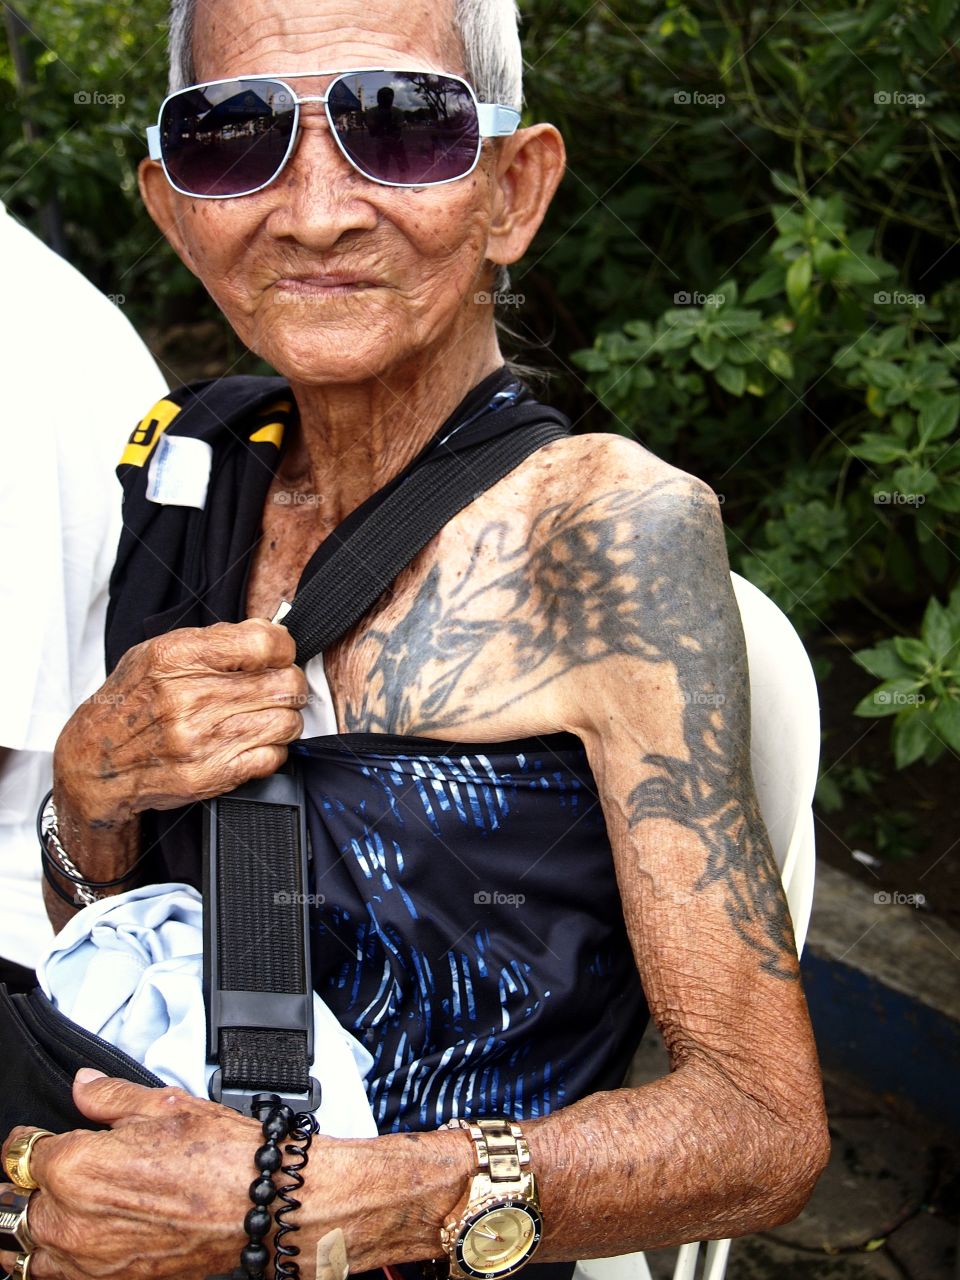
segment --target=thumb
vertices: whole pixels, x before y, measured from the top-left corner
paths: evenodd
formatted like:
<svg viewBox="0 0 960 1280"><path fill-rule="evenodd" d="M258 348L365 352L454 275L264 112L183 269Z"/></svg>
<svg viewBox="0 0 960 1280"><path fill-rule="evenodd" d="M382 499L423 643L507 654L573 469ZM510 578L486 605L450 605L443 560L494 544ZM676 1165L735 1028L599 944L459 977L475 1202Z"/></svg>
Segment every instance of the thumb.
<svg viewBox="0 0 960 1280"><path fill-rule="evenodd" d="M79 1111L87 1118L101 1124L111 1125L128 1119L143 1118L159 1115L162 1109L169 1113L172 1096L190 1097L181 1090L167 1087L161 1089L136 1084L122 1079L109 1077L103 1073L89 1068L80 1068L75 1077L73 1087L73 1100Z"/></svg>

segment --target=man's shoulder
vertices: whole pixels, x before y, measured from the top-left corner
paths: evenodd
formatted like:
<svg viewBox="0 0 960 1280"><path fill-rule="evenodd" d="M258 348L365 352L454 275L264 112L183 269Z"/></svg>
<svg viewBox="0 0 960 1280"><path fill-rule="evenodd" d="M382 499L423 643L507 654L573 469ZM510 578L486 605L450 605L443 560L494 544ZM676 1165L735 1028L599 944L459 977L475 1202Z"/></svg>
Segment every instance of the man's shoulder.
<svg viewBox="0 0 960 1280"><path fill-rule="evenodd" d="M593 510L605 509L626 516L633 512L644 517L645 524L652 520L667 527L674 521L706 516L711 510L719 511L719 499L708 482L665 461L636 440L613 432L598 432L571 436L550 445L554 460L551 469L551 497L553 501Z"/></svg>

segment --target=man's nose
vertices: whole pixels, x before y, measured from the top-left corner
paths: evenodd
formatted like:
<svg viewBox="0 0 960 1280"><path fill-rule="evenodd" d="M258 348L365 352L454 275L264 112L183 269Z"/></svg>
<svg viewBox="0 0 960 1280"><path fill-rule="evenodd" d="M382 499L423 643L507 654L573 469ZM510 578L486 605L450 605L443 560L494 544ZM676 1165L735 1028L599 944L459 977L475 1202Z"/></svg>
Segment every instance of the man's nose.
<svg viewBox="0 0 960 1280"><path fill-rule="evenodd" d="M377 225L377 211L369 198L375 185L356 170L342 153L333 136L322 108L308 107L302 116L294 150L276 181L275 207L269 221L274 234L292 236L305 244L321 249L333 244L345 230L370 229Z"/></svg>

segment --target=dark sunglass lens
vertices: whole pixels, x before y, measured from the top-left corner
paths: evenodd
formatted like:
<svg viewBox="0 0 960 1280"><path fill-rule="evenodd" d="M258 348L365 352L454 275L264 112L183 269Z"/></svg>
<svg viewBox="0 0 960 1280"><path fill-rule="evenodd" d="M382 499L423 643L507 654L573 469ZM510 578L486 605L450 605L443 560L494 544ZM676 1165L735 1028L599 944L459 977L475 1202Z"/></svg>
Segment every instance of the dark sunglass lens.
<svg viewBox="0 0 960 1280"><path fill-rule="evenodd" d="M472 96L466 86L453 78L425 73L367 72L345 74L333 85L328 104L341 145L358 167L372 178L395 183L416 185L445 181L464 176L476 162L480 144L478 120Z"/></svg>
<svg viewBox="0 0 960 1280"><path fill-rule="evenodd" d="M289 148L295 117L295 103L287 86L275 81L238 80L204 86L174 97L165 105L160 122L161 149L169 175L180 189L196 195L221 197L248 193L268 183L280 168Z"/></svg>

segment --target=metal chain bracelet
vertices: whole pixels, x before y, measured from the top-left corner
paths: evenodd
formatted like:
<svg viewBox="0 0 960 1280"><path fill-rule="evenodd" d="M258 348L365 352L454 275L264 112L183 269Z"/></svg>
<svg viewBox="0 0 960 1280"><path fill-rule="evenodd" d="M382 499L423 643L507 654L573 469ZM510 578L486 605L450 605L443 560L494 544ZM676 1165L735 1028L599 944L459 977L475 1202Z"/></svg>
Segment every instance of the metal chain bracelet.
<svg viewBox="0 0 960 1280"><path fill-rule="evenodd" d="M71 905L92 905L103 897L95 890L115 888L130 881L147 855L143 853L122 876L103 881L92 880L84 877L65 849L59 834L58 816L51 788L41 803L37 818L37 833L40 844L46 878L57 894ZM75 894L71 900L49 873L51 867L75 888Z"/></svg>
<svg viewBox="0 0 960 1280"><path fill-rule="evenodd" d="M69 856L60 839L57 815L52 788L44 798L39 809L37 821L37 833L45 860L53 863L54 868L75 885L75 895L73 904L91 905L99 900L100 896L91 890L83 879L78 868ZM48 879L63 899L70 901L48 875Z"/></svg>

